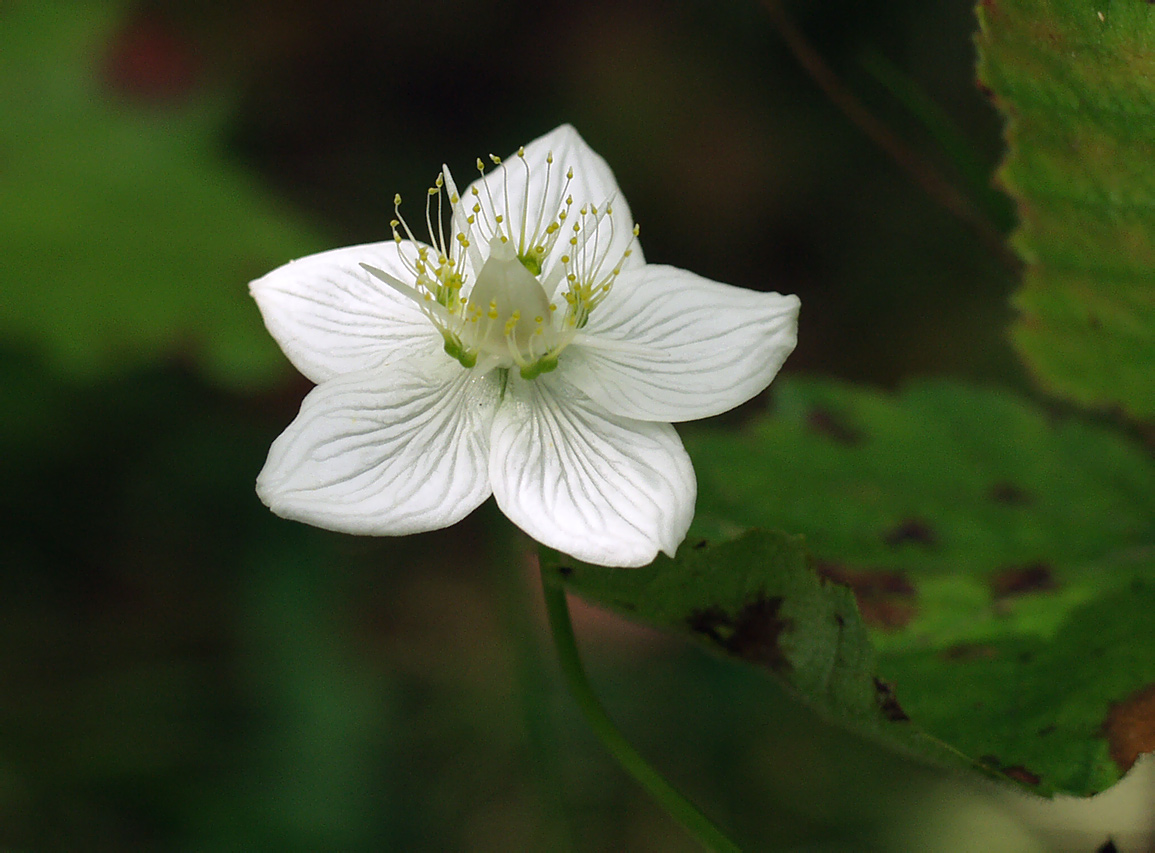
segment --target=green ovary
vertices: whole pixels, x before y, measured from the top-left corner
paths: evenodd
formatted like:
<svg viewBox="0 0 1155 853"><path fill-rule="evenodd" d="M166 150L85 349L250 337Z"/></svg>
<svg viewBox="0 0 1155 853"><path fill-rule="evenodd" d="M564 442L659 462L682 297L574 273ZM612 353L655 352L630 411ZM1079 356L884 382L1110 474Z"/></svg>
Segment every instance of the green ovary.
<svg viewBox="0 0 1155 853"><path fill-rule="evenodd" d="M446 335L444 347L446 353L461 363L463 367L468 368L475 366L477 359L477 354L468 350L454 337Z"/></svg>
<svg viewBox="0 0 1155 853"><path fill-rule="evenodd" d="M520 374L523 379L530 380L534 379L538 376L552 371L556 369L558 365L558 360L556 356L554 357L545 357L527 367L520 369Z"/></svg>

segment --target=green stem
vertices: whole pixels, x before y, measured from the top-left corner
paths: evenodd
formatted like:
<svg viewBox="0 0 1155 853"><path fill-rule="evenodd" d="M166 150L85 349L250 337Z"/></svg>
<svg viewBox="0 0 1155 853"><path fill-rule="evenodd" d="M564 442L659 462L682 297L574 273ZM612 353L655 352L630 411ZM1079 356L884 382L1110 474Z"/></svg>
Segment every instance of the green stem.
<svg viewBox="0 0 1155 853"><path fill-rule="evenodd" d="M551 629L561 668L568 687L588 723L619 764L707 849L727 853L739 853L740 848L650 765L625 738L606 713L587 678L577 647L564 588L546 582L543 574L543 590Z"/></svg>

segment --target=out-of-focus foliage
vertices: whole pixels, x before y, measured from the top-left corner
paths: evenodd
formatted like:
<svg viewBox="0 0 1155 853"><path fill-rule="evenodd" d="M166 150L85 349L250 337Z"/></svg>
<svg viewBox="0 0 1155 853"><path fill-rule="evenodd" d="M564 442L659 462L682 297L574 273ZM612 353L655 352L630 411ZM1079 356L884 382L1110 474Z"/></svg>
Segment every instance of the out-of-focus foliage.
<svg viewBox="0 0 1155 853"><path fill-rule="evenodd" d="M141 102L119 74L148 74L150 61L171 77L196 74L195 58L165 55L179 48L145 26L125 30L127 4L82 0L13 0L0 11L0 299L0 336L39 352L69 374L91 377L136 368L160 358L180 356L212 381L236 387L266 385L285 374L284 362L253 310L245 282L287 259L321 248L318 238L276 206L253 178L221 157L221 134L233 99L193 86L192 101L178 96L192 81L170 80L172 103Z"/></svg>
<svg viewBox="0 0 1155 853"><path fill-rule="evenodd" d="M1042 383L1050 390L1086 405L1119 406L1136 418L1155 418L1155 131L1155 8L1143 2L1090 5L1079 0L984 0L979 5L979 75L1006 119L1007 157L997 176L1017 201L1020 221L1013 243L1029 266L1015 302L1024 313L1013 329L1016 345Z"/></svg>

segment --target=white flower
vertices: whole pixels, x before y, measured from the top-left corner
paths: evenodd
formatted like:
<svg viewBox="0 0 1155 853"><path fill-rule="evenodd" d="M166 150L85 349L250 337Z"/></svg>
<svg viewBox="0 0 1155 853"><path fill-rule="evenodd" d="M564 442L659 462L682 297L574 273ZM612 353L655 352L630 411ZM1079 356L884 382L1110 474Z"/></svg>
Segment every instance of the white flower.
<svg viewBox="0 0 1155 853"><path fill-rule="evenodd" d="M671 423L721 414L765 389L795 345L798 298L729 287L669 266L645 264L630 211L608 166L569 125L557 128L484 173L461 195L446 166L429 192L425 221L429 243L419 241L398 211L391 241L327 251L284 265L250 284L269 330L296 367L318 386L305 398L298 417L274 443L256 486L261 499L280 516L355 534L399 535L447 527L467 515L492 493L502 511L534 539L586 561L613 566L646 565L661 550L673 556L692 519L697 486L690 461ZM453 211L448 227L441 218L445 199Z"/></svg>

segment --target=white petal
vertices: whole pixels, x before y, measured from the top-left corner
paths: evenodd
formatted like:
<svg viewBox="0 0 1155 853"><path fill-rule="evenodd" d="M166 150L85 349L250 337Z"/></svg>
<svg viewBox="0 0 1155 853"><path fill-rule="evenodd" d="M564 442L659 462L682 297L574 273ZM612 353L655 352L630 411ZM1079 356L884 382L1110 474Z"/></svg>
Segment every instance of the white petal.
<svg viewBox="0 0 1155 853"><path fill-rule="evenodd" d="M268 329L296 368L316 384L338 375L363 370L400 357L413 357L443 347L441 335L413 302L380 281L360 266L361 262L378 267L404 281L413 279L399 258L399 248L394 240L327 251L287 263L251 283L249 288L259 307Z"/></svg>
<svg viewBox="0 0 1155 853"><path fill-rule="evenodd" d="M563 353L558 371L611 413L639 419L676 422L712 416L731 409L761 392L771 381L796 344L799 301L796 296L757 292L718 283L674 267L649 265L640 270L623 272L605 301L593 311L582 339Z"/></svg>
<svg viewBox="0 0 1155 853"><path fill-rule="evenodd" d="M496 384L492 377L479 378L443 354L416 359L404 359L377 369L342 376L321 384L306 397L297 418L273 444L256 486L261 499L278 515L329 529L358 534L401 535L446 527L461 519L488 497L488 433L497 398Z"/></svg>
<svg viewBox="0 0 1155 853"><path fill-rule="evenodd" d="M667 424L647 423L609 415L578 391L544 377L526 382L511 371L505 398L496 415L491 440L490 478L498 505L510 519L538 541L588 562L611 566L638 566L650 563L660 549L672 556L684 537L693 515L697 487L691 463L674 429Z"/></svg>
<svg viewBox="0 0 1155 853"><path fill-rule="evenodd" d="M608 218L598 226L598 236L610 269L619 261L627 248L634 248L622 268L638 267L645 263L641 249L633 235L634 222L628 205L607 162L589 147L573 127L566 124L524 146L524 162L515 154L471 184L461 196L464 205L455 206L454 233L464 230L463 216L468 214L474 202L472 188L479 189L478 201L485 210L503 214L516 246L521 234L521 224L525 221L527 238L540 220L542 228L551 221L563 207L568 194L574 201L566 227L573 225L583 205L594 205L600 210L607 201L612 202L612 230ZM559 241L544 266L542 276L546 278L568 244L564 238ZM574 177L567 182L566 173L571 167ZM552 153L553 163L547 165L547 156Z"/></svg>

